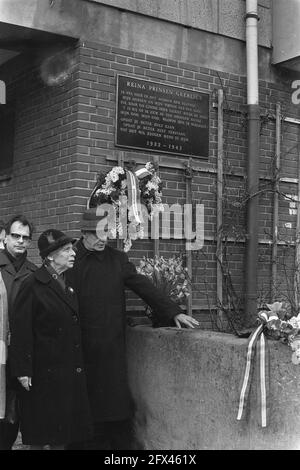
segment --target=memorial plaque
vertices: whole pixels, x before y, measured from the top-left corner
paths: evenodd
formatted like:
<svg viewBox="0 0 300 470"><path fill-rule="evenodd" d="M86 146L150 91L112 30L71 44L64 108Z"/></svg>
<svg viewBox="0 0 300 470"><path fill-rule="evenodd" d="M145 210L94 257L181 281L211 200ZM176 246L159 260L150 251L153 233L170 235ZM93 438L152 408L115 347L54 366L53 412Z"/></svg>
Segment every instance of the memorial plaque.
<svg viewBox="0 0 300 470"><path fill-rule="evenodd" d="M126 147L145 150L190 156L195 156L207 159L209 150L209 94L178 87L119 75L118 77L117 90L116 146Z"/></svg>

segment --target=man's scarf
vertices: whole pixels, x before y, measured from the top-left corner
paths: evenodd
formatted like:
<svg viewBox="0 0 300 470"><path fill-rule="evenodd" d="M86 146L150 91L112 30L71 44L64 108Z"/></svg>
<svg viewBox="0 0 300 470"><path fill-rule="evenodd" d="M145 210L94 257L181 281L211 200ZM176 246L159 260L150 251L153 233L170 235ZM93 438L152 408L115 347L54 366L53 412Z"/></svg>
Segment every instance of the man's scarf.
<svg viewBox="0 0 300 470"><path fill-rule="evenodd" d="M20 270L24 263L27 257L27 253L26 251L22 254L18 256L15 257L11 255L7 249L6 247L5 250L5 254L6 256L13 266L16 272L17 272Z"/></svg>
<svg viewBox="0 0 300 470"><path fill-rule="evenodd" d="M9 329L8 322L8 308L7 293L5 285L0 270L0 419L5 419L6 399L6 384L5 367L7 356L7 345Z"/></svg>

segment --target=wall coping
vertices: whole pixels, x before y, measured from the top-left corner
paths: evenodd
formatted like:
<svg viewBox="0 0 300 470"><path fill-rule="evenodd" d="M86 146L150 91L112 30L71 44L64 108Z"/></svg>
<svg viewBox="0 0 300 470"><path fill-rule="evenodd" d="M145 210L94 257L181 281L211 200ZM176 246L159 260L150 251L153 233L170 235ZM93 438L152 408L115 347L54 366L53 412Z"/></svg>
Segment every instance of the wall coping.
<svg viewBox="0 0 300 470"><path fill-rule="evenodd" d="M237 420L238 405L244 371L248 339L236 337L232 334L196 329L159 328L144 325L127 328L127 350L129 381L135 407L134 421L140 448L149 449L158 449L267 450L291 450L300 449L300 367L291 363L291 349L279 341L271 340L267 342L270 360L269 389L267 404L269 412L267 427L260 427L259 418L257 368L255 364L245 418L241 422Z"/></svg>

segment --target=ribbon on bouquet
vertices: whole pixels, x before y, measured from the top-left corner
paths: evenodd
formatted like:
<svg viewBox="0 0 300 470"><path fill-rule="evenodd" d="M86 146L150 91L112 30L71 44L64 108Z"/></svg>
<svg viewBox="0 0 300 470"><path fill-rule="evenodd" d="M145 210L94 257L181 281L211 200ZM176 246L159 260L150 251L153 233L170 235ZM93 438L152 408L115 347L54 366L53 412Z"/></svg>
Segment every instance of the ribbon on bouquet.
<svg viewBox="0 0 300 470"><path fill-rule="evenodd" d="M151 173L144 167L140 169L135 171L135 176L139 179L143 178L148 175L151 175Z"/></svg>
<svg viewBox="0 0 300 470"><path fill-rule="evenodd" d="M258 378L257 382L258 386L257 394L258 400L259 421L262 427L267 427L267 400L269 380L269 365L268 363L269 359L267 345L267 341L263 332L264 325L262 323L250 336L247 348L246 361L239 401L237 420L240 420L245 417L246 409L250 391L252 377L253 375L255 357L256 359Z"/></svg>
<svg viewBox="0 0 300 470"><path fill-rule="evenodd" d="M150 174L146 168L141 168L141 169L134 172L134 173L130 171L126 171L127 182L128 194L128 205L131 209L135 220L139 225L142 221L139 208L140 204L140 198L139 179L144 177Z"/></svg>
<svg viewBox="0 0 300 470"><path fill-rule="evenodd" d="M141 223L142 223L139 213L138 205L140 205L140 193L138 179L136 175L132 172L130 171L126 171L127 182L128 194L128 205L132 210L133 215L136 222L140 224Z"/></svg>

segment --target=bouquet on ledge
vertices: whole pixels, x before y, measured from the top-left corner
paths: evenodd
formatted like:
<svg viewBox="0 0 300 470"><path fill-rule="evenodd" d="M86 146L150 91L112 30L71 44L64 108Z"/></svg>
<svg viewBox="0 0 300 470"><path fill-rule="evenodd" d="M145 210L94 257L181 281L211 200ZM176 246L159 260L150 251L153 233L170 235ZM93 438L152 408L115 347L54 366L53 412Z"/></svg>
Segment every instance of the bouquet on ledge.
<svg viewBox="0 0 300 470"><path fill-rule="evenodd" d="M178 305L183 305L190 294L191 282L188 273L188 269L184 265L183 255L181 255L172 257L167 259L162 256L154 256L154 258L144 257L140 262L140 264L137 268L138 273L144 275L150 279L156 287L162 291ZM150 307L146 305L145 314L153 321L153 313Z"/></svg>
<svg viewBox="0 0 300 470"><path fill-rule="evenodd" d="M266 304L269 310L261 310L258 314L258 319L264 326L264 331L266 336L286 343L292 350L292 360L293 364L300 364L300 313L296 316L289 317L287 309L283 307L283 302L275 302L271 304Z"/></svg>
<svg viewBox="0 0 300 470"><path fill-rule="evenodd" d="M101 173L97 175L97 181L88 202L88 208L96 207L105 204L111 205L115 209L116 223L114 229L110 231L113 238L119 237L124 240L124 251L128 251L132 245L132 240L139 238L143 238L144 234L143 227L143 216L147 215L151 219L155 209L163 210L162 199L162 183L156 172L154 165L148 161L145 166L134 172L127 170L120 166L116 166L106 173Z"/></svg>

